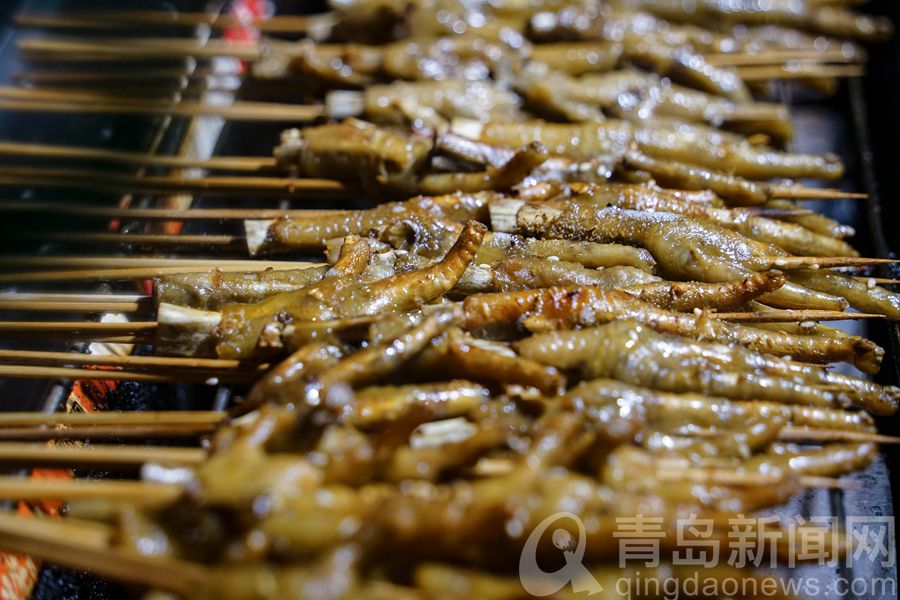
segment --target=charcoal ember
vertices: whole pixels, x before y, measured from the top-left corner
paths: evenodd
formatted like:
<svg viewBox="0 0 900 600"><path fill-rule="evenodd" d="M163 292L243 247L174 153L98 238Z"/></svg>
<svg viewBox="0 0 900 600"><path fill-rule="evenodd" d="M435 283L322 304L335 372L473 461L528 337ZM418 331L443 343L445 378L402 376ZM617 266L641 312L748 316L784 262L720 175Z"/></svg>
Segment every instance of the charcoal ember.
<svg viewBox="0 0 900 600"><path fill-rule="evenodd" d="M83 571L66 569L52 565L43 568L31 596L31 600L117 600L131 597L124 588L93 576Z"/></svg>

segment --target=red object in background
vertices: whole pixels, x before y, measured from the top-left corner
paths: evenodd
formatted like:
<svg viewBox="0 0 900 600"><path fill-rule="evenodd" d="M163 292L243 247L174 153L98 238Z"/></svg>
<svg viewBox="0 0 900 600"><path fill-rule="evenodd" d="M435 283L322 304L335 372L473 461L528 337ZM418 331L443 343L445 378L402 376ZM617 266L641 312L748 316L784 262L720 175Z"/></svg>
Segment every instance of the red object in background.
<svg viewBox="0 0 900 600"><path fill-rule="evenodd" d="M268 0L236 0L232 4L229 12L239 24L227 27L222 34L225 39L237 41L257 41L260 37L260 31L253 26L255 22L266 18L272 14L272 6Z"/></svg>

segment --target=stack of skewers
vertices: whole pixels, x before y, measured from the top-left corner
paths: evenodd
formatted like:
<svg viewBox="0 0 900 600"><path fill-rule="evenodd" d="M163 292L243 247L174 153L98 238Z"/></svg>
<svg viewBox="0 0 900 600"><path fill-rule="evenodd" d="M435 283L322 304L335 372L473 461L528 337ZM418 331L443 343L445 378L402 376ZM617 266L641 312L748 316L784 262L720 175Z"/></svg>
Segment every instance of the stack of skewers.
<svg viewBox="0 0 900 600"><path fill-rule="evenodd" d="M833 93L840 77L861 75L866 54L858 44L890 36L891 24L859 14L841 1L727 2L475 2L385 0L341 3L330 13L305 18L277 17L256 23L263 32L303 34L303 40L221 44L214 40L45 38L23 42L21 52L34 59L136 63L224 55L247 60L254 77L284 83L296 103L183 101L140 95L142 72L116 94L97 82L124 81L123 73L36 72L25 76L35 87L0 89L0 110L225 117L236 120L291 122L270 156L197 159L14 142L0 143L0 154L67 164L0 167L3 184L125 191L329 200L328 209L110 208L32 201L4 202L5 211L147 221L240 221L243 236L55 232L44 237L58 243L126 244L142 248L215 248L244 256L216 262L147 256L17 260L18 267L67 267L1 275L4 284L154 278L151 294L8 293L0 297L2 310L113 312L135 318L100 322L0 322L0 335L153 346L154 356L1 350L3 376L234 384L236 400L227 411L0 415L0 460L26 466L101 467L123 475L119 480L0 480L0 498L23 501L64 500L63 519L0 515L0 547L111 578L195 598L523 598L518 566L531 531L563 510L581 520L557 523L585 542L584 567L615 598L617 579L688 580L700 571L713 580L760 581L753 569L671 565L671 553L691 546L676 523L697 517L712 523L707 539L727 545L735 519L782 504L807 488L842 488L841 476L866 468L892 438L877 434L871 415L892 415L900 405L900 389L865 379L880 370L885 351L871 340L831 327L826 321L900 318L900 295L864 269L890 260L861 257L848 241L853 229L804 207L798 200L864 197L840 190L798 185L795 180L836 181L844 171L839 156L790 152L794 126L788 106L762 100L774 80L795 79L811 94ZM21 24L79 30L153 24L229 26L230 18L136 12L22 17ZM619 566L618 524L638 516L661 520L663 561L651 569ZM822 535L815 527L756 523L754 551L791 564L805 557L788 540ZM174 170L171 174L117 174L67 165L84 161ZM852 550L850 538L837 531L823 550L832 558ZM547 535L534 551L548 558L569 545ZM124 445L122 441L180 439L169 447ZM88 439L87 445L35 444Z"/></svg>

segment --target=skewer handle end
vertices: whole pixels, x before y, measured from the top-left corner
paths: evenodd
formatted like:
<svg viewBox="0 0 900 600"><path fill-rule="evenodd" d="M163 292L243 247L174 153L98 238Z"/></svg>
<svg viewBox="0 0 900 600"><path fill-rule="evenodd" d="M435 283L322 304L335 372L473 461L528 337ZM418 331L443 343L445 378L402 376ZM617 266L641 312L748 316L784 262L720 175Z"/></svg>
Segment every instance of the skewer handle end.
<svg viewBox="0 0 900 600"><path fill-rule="evenodd" d="M269 228L274 220L246 220L244 223L246 243L250 257L254 257L258 255L266 242Z"/></svg>

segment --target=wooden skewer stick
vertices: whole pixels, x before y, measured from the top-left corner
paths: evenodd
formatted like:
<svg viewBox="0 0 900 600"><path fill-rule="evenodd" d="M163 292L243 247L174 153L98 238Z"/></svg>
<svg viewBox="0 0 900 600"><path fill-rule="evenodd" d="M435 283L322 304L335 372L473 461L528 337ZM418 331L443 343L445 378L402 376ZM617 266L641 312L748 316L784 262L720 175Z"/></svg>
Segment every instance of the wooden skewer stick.
<svg viewBox="0 0 900 600"><path fill-rule="evenodd" d="M9 185L21 185L47 187L67 187L118 192L136 192L152 194L192 193L206 195L245 196L250 193L257 195L264 194L277 197L335 197L344 198L353 197L354 191L352 187L338 181L323 179L302 179L286 177L249 177L227 176L190 177L178 175L144 175L138 176L108 173L104 171L93 170L0 166L0 182Z"/></svg>
<svg viewBox="0 0 900 600"><path fill-rule="evenodd" d="M0 365L0 377L27 379L62 379L66 380L91 379L148 382L201 383L214 386L220 383L251 383L259 378L259 373L253 373L226 371L211 373L183 371L185 372L176 372L171 369L162 369L157 373L150 373L143 371L116 370L93 368L79 368L9 365ZM137 343L148 341L133 336L69 335L68 338L88 339L110 343Z"/></svg>
<svg viewBox="0 0 900 600"><path fill-rule="evenodd" d="M196 105L200 107L210 106L214 107L225 106L259 109L294 109L298 108L309 109L306 105L294 104L259 102L243 102L221 105L206 102L186 101L173 102L167 99L137 98L130 96L122 96L99 91L83 90L24 87L0 85L0 98L15 100L43 101L78 104L124 103L138 107L161 108L169 108L176 105L181 106L189 106Z"/></svg>
<svg viewBox="0 0 900 600"><path fill-rule="evenodd" d="M862 281L866 283L872 283L878 285L893 285L900 284L900 280L896 279L874 277L854 276L853 278L859 281Z"/></svg>
<svg viewBox="0 0 900 600"><path fill-rule="evenodd" d="M823 310L781 310L777 311L723 313L712 312L709 314L719 319L737 322L779 323L798 322L829 321L850 320L884 318L885 315Z"/></svg>
<svg viewBox="0 0 900 600"><path fill-rule="evenodd" d="M114 294L92 293L68 293L62 292L58 293L26 292L7 292L0 294L0 303L17 302L41 302L51 304L82 303L103 302L125 307L150 301L152 297L141 294Z"/></svg>
<svg viewBox="0 0 900 600"><path fill-rule="evenodd" d="M722 67L735 66L780 65L793 61L810 61L818 63L859 63L859 57L850 55L840 50L835 50L824 52L813 50L778 50L774 51L746 52L704 54L704 57L709 64Z"/></svg>
<svg viewBox="0 0 900 600"><path fill-rule="evenodd" d="M168 558L151 558L126 550L118 550L91 542L96 536L84 535L97 530L78 525L69 520L61 521L35 517L23 517L8 513L0 513L0 548L76 569L85 569L102 576L170 591L185 596L190 595L209 576L204 568L187 562ZM114 487L124 482L92 482L92 492L103 498L102 491L111 492L114 498L118 495L130 500L145 501L152 499L158 504L173 500L177 495L166 498L163 493L167 488L160 486L137 485L128 495L123 493L127 488ZM69 485L57 484L57 492L76 495L80 493L87 497L92 497L68 481ZM14 496L23 494L17 491L16 484L11 481L7 490ZM141 487L147 491L149 498L141 498ZM161 490L153 493L149 488Z"/></svg>
<svg viewBox="0 0 900 600"><path fill-rule="evenodd" d="M224 272L237 272L242 271L251 272L269 269L276 270L286 270L301 269L320 266L324 263L300 261L273 261L238 259L197 259L154 257L56 256L0 256L0 268L9 269L30 269L36 267L49 267L61 269L71 268L75 269L92 268L127 269L153 267L184 269L189 272L193 270L207 270L218 269ZM0 294L4 298L10 296Z"/></svg>
<svg viewBox="0 0 900 600"><path fill-rule="evenodd" d="M21 441L82 440L89 439L93 444L108 438L121 439L142 439L191 438L212 433L217 428L213 425L205 425L201 424L188 426L168 424L164 425L131 425L127 426L103 425L88 425L64 428L50 428L38 426L0 428L0 440Z"/></svg>
<svg viewBox="0 0 900 600"><path fill-rule="evenodd" d="M808 488L838 489L845 490L860 489L861 483L854 481L844 481L827 477L817 476L802 476L797 478L798 483L802 486Z"/></svg>
<svg viewBox="0 0 900 600"><path fill-rule="evenodd" d="M742 210L756 215L774 218L780 218L798 216L803 216L816 214L816 211L810 209L796 208L788 208L766 207L743 207Z"/></svg>
<svg viewBox="0 0 900 600"><path fill-rule="evenodd" d="M247 61L254 61L263 57L260 45L254 42L235 42L213 39L203 43L187 38L169 38L167 43L162 43L166 38L133 38L124 43L101 39L89 41L74 39L44 38L31 38L18 41L19 53L28 58L62 58L68 60L79 60L86 57L91 60L151 60L192 58L203 59L222 57L229 57Z"/></svg>
<svg viewBox="0 0 900 600"><path fill-rule="evenodd" d="M154 333L157 327L157 323L153 321L143 322L24 322L0 321L0 334L14 334L18 333L37 334L43 333L76 334L82 333L86 334L131 335L150 333Z"/></svg>
<svg viewBox="0 0 900 600"><path fill-rule="evenodd" d="M65 426L74 427L90 425L118 426L141 425L172 425L177 426L216 425L226 417L226 413L221 411L156 411L110 412L79 413L8 412L0 412L0 427L33 426Z"/></svg>
<svg viewBox="0 0 900 600"><path fill-rule="evenodd" d="M121 219L142 221L231 220L274 219L285 217L298 219L339 214L346 211L335 210L295 209L219 209L215 208L184 209L184 210L125 208L77 205L67 202L0 201L0 210L8 214L13 213L61 214L87 218L108 219ZM812 211L805 211L801 209L790 214L808 214Z"/></svg>
<svg viewBox="0 0 900 600"><path fill-rule="evenodd" d="M115 312L120 313L151 313L153 308L152 298L146 297L141 301L130 302L106 301L100 296L97 300L83 301L60 301L50 300L6 299L0 298L0 311L47 312L64 312L97 313Z"/></svg>
<svg viewBox="0 0 900 600"><path fill-rule="evenodd" d="M304 33L317 23L325 23L332 18L328 15L276 15L263 19L253 19L246 22L231 15L212 15L208 13L141 10L80 11L65 14L43 13L25 13L17 15L15 19L16 24L22 27L38 27L83 29L81 28L98 29L104 28L117 29L129 25L142 27L151 26L169 27L174 26L193 27L204 25L216 28L223 28L235 26L249 26L262 31L284 33Z"/></svg>
<svg viewBox="0 0 900 600"><path fill-rule="evenodd" d="M251 156L215 156L205 159L193 159L188 157L159 155L136 152L121 151L84 147L12 142L0 142L0 156L36 158L93 161L136 166L180 168L198 168L208 170L219 170L252 172L268 169L276 168L277 164L274 158Z"/></svg>
<svg viewBox="0 0 900 600"><path fill-rule="evenodd" d="M246 370L256 370L266 366L253 363L247 363L235 360L182 357L120 355L102 355L71 352L38 351L24 350L0 350L0 363L18 362L33 364L66 365L100 365L121 367L148 368L190 369L211 371ZM0 417L0 426L5 422Z"/></svg>
<svg viewBox="0 0 900 600"><path fill-rule="evenodd" d="M33 112L135 115L142 116L178 116L182 117L215 116L237 121L264 122L307 122L325 116L324 107L317 105L297 105L241 101L226 105L216 105L203 102L187 101L177 103L165 103L131 100L125 98L102 101L48 100L36 98L32 99L11 98L8 94L0 94L0 109L12 111Z"/></svg>
<svg viewBox="0 0 900 600"><path fill-rule="evenodd" d="M837 442L858 442L862 443L869 442L883 444L900 444L900 437L881 435L873 433L854 431L787 426L779 431L778 440L800 442L806 441Z"/></svg>
<svg viewBox="0 0 900 600"><path fill-rule="evenodd" d="M900 262L900 259L888 259L857 257L838 257L791 256L787 257L771 257L766 268L771 269L789 270L800 269L806 270L811 269L845 267L857 267L884 264L892 264Z"/></svg>
<svg viewBox="0 0 900 600"><path fill-rule="evenodd" d="M170 465L198 465L208 458L208 452L201 448L121 445L99 445L67 446L30 443L2 442L0 446L0 464L30 467L39 466L52 466L68 468L82 466L115 467L129 467L140 466L147 463L156 463Z"/></svg>
<svg viewBox="0 0 900 600"><path fill-rule="evenodd" d="M352 211L333 209L191 209L180 210L125 208L78 205L69 202L44 202L40 201L0 200L0 210L9 213L41 213L60 214L91 218L171 221L178 220L267 220L285 217L296 219L325 216L331 216ZM775 218L810 215L816 212L809 209L790 209L759 207L746 207L747 211L757 215Z"/></svg>
<svg viewBox="0 0 900 600"><path fill-rule="evenodd" d="M170 80L174 82L210 79L226 79L237 76L226 73L218 73L206 67L199 67L189 72L183 68L169 68L147 69L136 72L132 70L116 71L82 71L32 70L13 73L13 79L40 85L45 84L57 85L76 84L113 84L118 83L127 84L137 84L158 85L162 81Z"/></svg>
<svg viewBox="0 0 900 600"><path fill-rule="evenodd" d="M146 506L156 506L170 503L178 499L184 493L181 486L169 484L155 484L137 481L91 480L51 480L47 479L33 480L12 476L0 476L0 498L11 500L73 500L96 499L127 501Z"/></svg>
<svg viewBox="0 0 900 600"><path fill-rule="evenodd" d="M741 66L735 67L737 74L745 81L755 81L801 79L825 79L851 77L860 77L865 75L864 67L857 65L828 65L804 63L790 64L779 66Z"/></svg>
<svg viewBox="0 0 900 600"><path fill-rule="evenodd" d="M172 275L195 272L205 272L214 268L226 273L261 271L266 267L255 268L221 267L207 264L203 266L148 267L76 270L41 271L21 273L11 273L0 275L0 283L19 283L85 281L118 281L147 279L167 275ZM306 268L322 266L326 263L307 263Z"/></svg>
<svg viewBox="0 0 900 600"><path fill-rule="evenodd" d="M88 294L66 293L0 293L0 311L33 311L98 313L111 312L125 313L152 312L153 308L153 298L147 295L127 294Z"/></svg>
<svg viewBox="0 0 900 600"><path fill-rule="evenodd" d="M157 418L157 423L152 419L120 421L99 419L63 420L58 422L48 418L49 423L12 426L0 426L0 440L35 441L90 439L94 443L107 438L123 439L132 438L144 439L177 438L190 438L210 434L225 420L225 414L218 412L210 411L202 414L202 418L183 420ZM186 462L180 459L172 462ZM96 415L78 415L92 417Z"/></svg>
<svg viewBox="0 0 900 600"><path fill-rule="evenodd" d="M522 200L504 199L490 203L491 224L495 232L516 232L529 226L543 227L563 214L561 210L536 203L529 203ZM858 257L775 256L764 258L765 262L760 269L803 270L826 268L864 266L882 264L900 263L900 259L889 259ZM248 229L248 244L252 253L256 244L255 240L256 234L251 235ZM756 259L762 261L763 257Z"/></svg>
<svg viewBox="0 0 900 600"><path fill-rule="evenodd" d="M823 188L809 188L800 186L789 185L772 188L772 193L773 197L783 199L813 200L848 199L868 199L869 195L865 193L847 192L839 189Z"/></svg>
<svg viewBox="0 0 900 600"><path fill-rule="evenodd" d="M169 246L184 247L188 246L211 247L244 247L244 237L229 235L199 234L180 234L176 235L164 234L95 232L53 232L31 232L10 235L13 239L38 240L43 242L85 245L102 245L109 244L147 246Z"/></svg>

